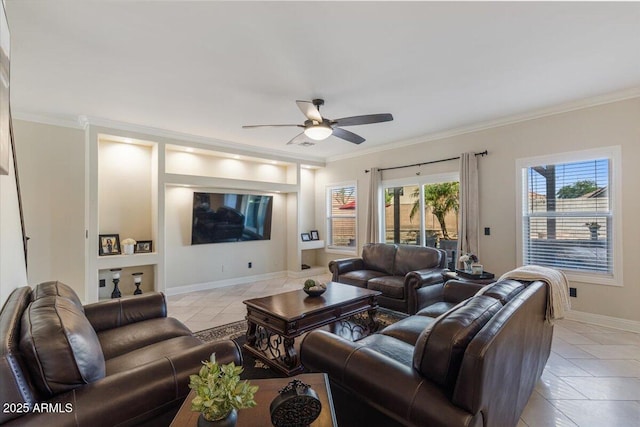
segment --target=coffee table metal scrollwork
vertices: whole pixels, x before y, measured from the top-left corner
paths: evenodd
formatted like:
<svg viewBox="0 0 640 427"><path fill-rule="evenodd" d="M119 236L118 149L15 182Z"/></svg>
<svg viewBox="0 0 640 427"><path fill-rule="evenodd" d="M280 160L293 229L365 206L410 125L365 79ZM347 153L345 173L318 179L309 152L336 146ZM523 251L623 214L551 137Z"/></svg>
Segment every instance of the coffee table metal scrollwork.
<svg viewBox="0 0 640 427"><path fill-rule="evenodd" d="M265 363L289 376L297 374L303 370L295 344L296 338L310 331L366 312L369 332L377 329L375 314L378 307L377 298L380 292L333 282L329 282L325 293L316 297L307 296L302 289L270 296L242 301L247 307L248 330L246 334L247 340L244 348Z"/></svg>

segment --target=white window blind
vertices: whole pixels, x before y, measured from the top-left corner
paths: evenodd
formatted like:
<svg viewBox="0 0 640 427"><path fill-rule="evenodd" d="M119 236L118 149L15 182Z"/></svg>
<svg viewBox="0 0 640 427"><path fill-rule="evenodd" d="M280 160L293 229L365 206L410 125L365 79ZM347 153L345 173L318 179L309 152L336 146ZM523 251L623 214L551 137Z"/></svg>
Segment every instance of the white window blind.
<svg viewBox="0 0 640 427"><path fill-rule="evenodd" d="M527 180L523 194L523 240L523 261L525 265L533 264L582 273L612 275L614 266L613 249L613 219L610 185L611 177L611 161L607 157L592 160L567 163L545 164L527 167L523 177Z"/></svg>
<svg viewBox="0 0 640 427"><path fill-rule="evenodd" d="M356 185L342 185L327 187L327 225L328 247L333 248L355 250L357 246L356 236L357 200Z"/></svg>

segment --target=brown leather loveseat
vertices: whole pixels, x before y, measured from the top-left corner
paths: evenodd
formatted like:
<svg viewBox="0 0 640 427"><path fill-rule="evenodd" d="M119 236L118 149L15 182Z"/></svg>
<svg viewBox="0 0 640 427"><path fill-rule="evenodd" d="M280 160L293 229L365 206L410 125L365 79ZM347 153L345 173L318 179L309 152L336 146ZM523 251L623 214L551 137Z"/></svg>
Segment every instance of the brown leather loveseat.
<svg viewBox="0 0 640 427"><path fill-rule="evenodd" d="M214 351L219 362L242 362L240 350L232 340L208 344L193 336L190 330L175 318L168 317L165 296L160 293L150 293L138 296L111 300L83 306L73 290L60 282L45 282L32 289L26 286L14 290L0 312L0 333L3 341L0 350L0 399L3 410L0 414L0 424L10 426L78 426L167 425L188 393L189 375L197 372Z"/></svg>
<svg viewBox="0 0 640 427"><path fill-rule="evenodd" d="M446 253L439 249L419 246L376 243L364 245L361 257L349 258L334 260L329 263L329 268L332 273L332 281L357 286L382 292L378 299L380 306L394 310L412 314L417 311L417 303L416 290L423 287L443 282L443 274L446 263Z"/></svg>
<svg viewBox="0 0 640 427"><path fill-rule="evenodd" d="M549 357L554 326L545 319L548 285L538 281L530 283L507 280L484 286L477 294L457 304L437 317L428 316L431 306L357 342L350 342L320 329L309 333L301 344L301 362L310 370L329 373L335 402L348 402L348 410L342 411L337 406L340 425L442 427L465 426L506 427L515 426ZM357 416L358 422L348 423L348 416Z"/></svg>

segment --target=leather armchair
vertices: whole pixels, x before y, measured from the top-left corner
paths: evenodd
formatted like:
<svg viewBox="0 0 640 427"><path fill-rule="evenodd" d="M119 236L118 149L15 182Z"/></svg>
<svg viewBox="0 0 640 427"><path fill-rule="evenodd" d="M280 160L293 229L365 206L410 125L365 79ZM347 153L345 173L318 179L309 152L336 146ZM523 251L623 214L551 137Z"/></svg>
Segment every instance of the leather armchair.
<svg viewBox="0 0 640 427"><path fill-rule="evenodd" d="M0 424L27 426L101 426L149 424L167 426L188 393L189 375L198 372L202 362L215 353L219 362L242 364L242 357L237 344L230 340L214 343L204 343L192 335L191 331L176 319L167 317L165 296L159 293L149 293L139 296L111 300L83 306L71 288L59 282L39 284L33 291L28 287L17 288L9 297L0 314L0 333L2 340L0 351L0 402L21 410L0 412ZM56 408L41 411L36 408Z"/></svg>

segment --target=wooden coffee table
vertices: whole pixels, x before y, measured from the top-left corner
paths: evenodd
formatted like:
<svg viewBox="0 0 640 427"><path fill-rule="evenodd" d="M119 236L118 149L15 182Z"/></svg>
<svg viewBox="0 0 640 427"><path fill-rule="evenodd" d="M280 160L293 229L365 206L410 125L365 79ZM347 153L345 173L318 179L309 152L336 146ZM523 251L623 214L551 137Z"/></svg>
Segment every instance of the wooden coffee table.
<svg viewBox="0 0 640 427"><path fill-rule="evenodd" d="M295 375L303 370L295 345L295 338L310 331L364 312L368 313L368 325L371 332L376 329L375 313L378 307L377 298L380 292L333 282L329 282L325 293L316 297L309 297L302 289L270 296L242 301L247 307L247 341L244 348L265 363L288 376Z"/></svg>
<svg viewBox="0 0 640 427"><path fill-rule="evenodd" d="M257 404L255 407L238 410L238 416L237 427L262 427L271 426L270 407L271 402L278 395L279 391L295 378L278 378L276 379L268 379L248 380L251 384L259 387L254 397ZM322 408L320 415L309 427L332 427L337 425L332 397L328 379L326 374L303 374L296 377L316 391L321 402ZM183 403L169 427L196 427L199 413L191 411L191 402L196 395L192 390Z"/></svg>

